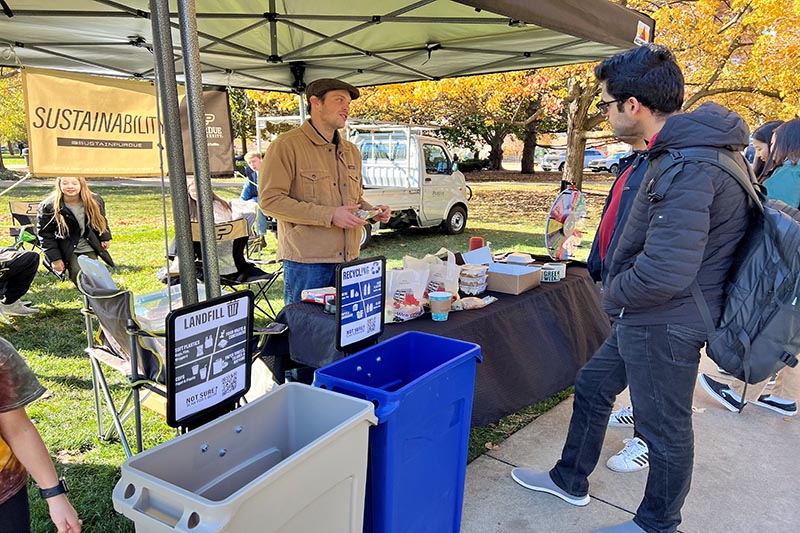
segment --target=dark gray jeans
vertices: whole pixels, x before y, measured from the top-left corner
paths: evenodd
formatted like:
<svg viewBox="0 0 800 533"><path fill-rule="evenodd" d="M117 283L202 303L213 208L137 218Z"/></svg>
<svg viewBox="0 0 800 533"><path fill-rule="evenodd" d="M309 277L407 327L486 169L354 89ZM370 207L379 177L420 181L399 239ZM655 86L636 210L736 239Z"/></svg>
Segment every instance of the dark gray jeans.
<svg viewBox="0 0 800 533"><path fill-rule="evenodd" d="M636 427L649 448L650 467L644 497L633 520L643 529L652 533L674 533L681 521L681 509L690 488L693 464L692 399L701 350L707 333L684 325L633 326L615 323L609 337L577 375L572 419L560 460L550 472L552 480L564 490L576 496L588 494L588 477L597 465L605 436L609 417L616 397L628 384L636 421Z"/></svg>

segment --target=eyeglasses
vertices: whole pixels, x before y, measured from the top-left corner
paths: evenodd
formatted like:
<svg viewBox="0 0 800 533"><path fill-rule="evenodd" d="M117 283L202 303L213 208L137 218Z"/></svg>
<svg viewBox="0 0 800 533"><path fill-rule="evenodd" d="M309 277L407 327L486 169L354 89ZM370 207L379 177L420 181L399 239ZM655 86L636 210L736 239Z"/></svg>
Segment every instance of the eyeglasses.
<svg viewBox="0 0 800 533"><path fill-rule="evenodd" d="M602 100L596 104L596 107L599 112L604 115L608 113L608 111L610 104L627 100L625 99L617 99L613 100L607 101Z"/></svg>

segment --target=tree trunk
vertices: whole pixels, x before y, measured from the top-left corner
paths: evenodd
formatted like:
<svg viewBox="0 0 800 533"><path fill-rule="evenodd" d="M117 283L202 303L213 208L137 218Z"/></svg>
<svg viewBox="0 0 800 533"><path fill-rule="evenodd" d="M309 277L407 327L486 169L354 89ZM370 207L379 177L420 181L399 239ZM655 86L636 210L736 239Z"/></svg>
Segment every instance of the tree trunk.
<svg viewBox="0 0 800 533"><path fill-rule="evenodd" d="M531 102L528 107L527 111L530 117L525 121L524 131L523 146L521 166L521 174L535 174L535 153L537 145L537 126L539 118L543 115L543 108L537 108L538 102Z"/></svg>
<svg viewBox="0 0 800 533"><path fill-rule="evenodd" d="M574 77L570 82L568 100L567 127L567 153L562 180L569 183L574 183L577 189L582 189L583 166L586 141L585 133L590 123L588 115L589 109L600 85L597 81L591 82L586 82Z"/></svg>
<svg viewBox="0 0 800 533"><path fill-rule="evenodd" d="M489 157L490 170L499 170L502 168L503 152L502 147L504 136L496 132L491 139L490 145L491 149Z"/></svg>
<svg viewBox="0 0 800 533"><path fill-rule="evenodd" d="M0 152L0 171L4 171L8 169L5 166L2 155L2 152Z"/></svg>
<svg viewBox="0 0 800 533"><path fill-rule="evenodd" d="M245 133L244 128L242 128L241 136L240 138L242 145L242 155L246 154L248 152L247 141L247 137Z"/></svg>

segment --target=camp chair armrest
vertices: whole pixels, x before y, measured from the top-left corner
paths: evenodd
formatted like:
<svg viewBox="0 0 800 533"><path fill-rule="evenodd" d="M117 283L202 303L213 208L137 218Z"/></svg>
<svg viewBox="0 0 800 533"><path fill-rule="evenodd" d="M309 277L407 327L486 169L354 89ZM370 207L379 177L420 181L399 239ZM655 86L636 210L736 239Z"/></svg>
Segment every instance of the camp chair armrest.
<svg viewBox="0 0 800 533"><path fill-rule="evenodd" d="M138 337L147 337L153 339L162 339L166 337L166 333L158 333L154 331L148 331L144 329L135 329L128 329L128 335L135 335Z"/></svg>

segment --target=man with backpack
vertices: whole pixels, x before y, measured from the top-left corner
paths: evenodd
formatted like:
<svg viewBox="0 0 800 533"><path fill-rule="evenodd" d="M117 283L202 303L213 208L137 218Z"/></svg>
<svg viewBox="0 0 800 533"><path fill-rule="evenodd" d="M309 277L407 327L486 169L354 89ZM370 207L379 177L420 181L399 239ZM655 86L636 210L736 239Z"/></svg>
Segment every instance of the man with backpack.
<svg viewBox="0 0 800 533"><path fill-rule="evenodd" d="M644 496L633 520L598 531L629 532L675 532L681 521L681 509L689 490L693 465L692 397L702 348L708 333L690 288L696 281L714 320L718 320L722 310L724 287L737 245L747 230L751 203L743 188L722 169L707 162L687 161L677 172L662 176L659 158L672 156L670 151L701 146L738 153L748 144L749 130L739 115L710 102L691 113L680 113L684 95L684 77L672 54L667 48L650 44L624 52L602 62L594 71L602 86L600 108L618 136L638 136L649 140L648 168L610 262L602 302L613 323L610 336L576 377L574 404L568 435L559 462L547 473L517 467L511 477L525 488L554 495L571 504L581 506L589 504L588 477L598 463L610 414L617 395L628 385L638 430L649 447L650 468Z"/></svg>

